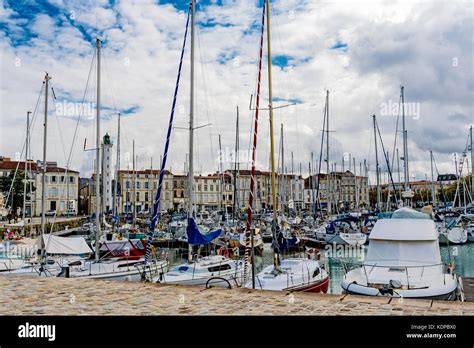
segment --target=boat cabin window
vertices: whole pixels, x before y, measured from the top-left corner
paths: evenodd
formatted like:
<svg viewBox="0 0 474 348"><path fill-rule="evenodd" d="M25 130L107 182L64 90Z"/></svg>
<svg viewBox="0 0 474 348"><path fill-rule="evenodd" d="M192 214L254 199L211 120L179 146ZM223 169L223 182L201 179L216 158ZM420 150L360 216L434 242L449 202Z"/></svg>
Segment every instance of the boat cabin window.
<svg viewBox="0 0 474 348"><path fill-rule="evenodd" d="M227 270L231 269L231 266L228 264L224 264L222 265L210 267L208 269L209 272L215 272Z"/></svg>
<svg viewBox="0 0 474 348"><path fill-rule="evenodd" d="M182 272L186 272L189 268L190 267L184 266L180 266L178 269L178 271Z"/></svg>
<svg viewBox="0 0 474 348"><path fill-rule="evenodd" d="M314 272L312 277L314 278L318 276L320 273L320 269L318 268L316 268Z"/></svg>

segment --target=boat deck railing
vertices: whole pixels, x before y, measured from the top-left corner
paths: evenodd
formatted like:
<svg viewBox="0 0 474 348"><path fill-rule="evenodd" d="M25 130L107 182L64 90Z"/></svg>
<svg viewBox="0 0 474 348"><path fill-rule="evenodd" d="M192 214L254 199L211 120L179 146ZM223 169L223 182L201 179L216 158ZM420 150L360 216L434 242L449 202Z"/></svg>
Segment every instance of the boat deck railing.
<svg viewBox="0 0 474 348"><path fill-rule="evenodd" d="M443 277L444 286L446 283L446 275L450 275L455 276L452 265L445 263L441 263L422 265L378 265L377 263L371 264L352 262L348 262L344 260L339 260L341 263L345 273L344 278L349 271L357 268L358 267L363 269L363 275L367 284L370 284L369 277L374 270L379 269L385 269L388 271L392 270L399 276L403 273L404 277L400 280L406 280L406 285L408 289L413 288L413 281L415 278L419 281L425 277L425 279L431 277L439 277L441 274L425 274L425 270L429 270L439 268ZM350 263L353 267L349 268ZM412 280L412 284L410 284L410 279Z"/></svg>

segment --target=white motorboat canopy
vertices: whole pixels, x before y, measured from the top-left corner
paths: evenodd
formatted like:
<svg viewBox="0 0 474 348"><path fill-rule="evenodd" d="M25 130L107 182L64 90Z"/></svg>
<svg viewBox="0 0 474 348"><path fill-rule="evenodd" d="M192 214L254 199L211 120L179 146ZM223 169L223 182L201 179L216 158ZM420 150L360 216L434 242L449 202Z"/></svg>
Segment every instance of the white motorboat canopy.
<svg viewBox="0 0 474 348"><path fill-rule="evenodd" d="M434 221L427 219L418 219L409 218L405 219L380 219L374 226L369 237L370 240L410 241L427 241L438 240L437 230Z"/></svg>
<svg viewBox="0 0 474 348"><path fill-rule="evenodd" d="M366 257L365 264L389 265L393 266L398 265L408 266L413 265L441 265L441 260L437 232L433 221L421 219L380 219L375 225L370 236L370 244Z"/></svg>

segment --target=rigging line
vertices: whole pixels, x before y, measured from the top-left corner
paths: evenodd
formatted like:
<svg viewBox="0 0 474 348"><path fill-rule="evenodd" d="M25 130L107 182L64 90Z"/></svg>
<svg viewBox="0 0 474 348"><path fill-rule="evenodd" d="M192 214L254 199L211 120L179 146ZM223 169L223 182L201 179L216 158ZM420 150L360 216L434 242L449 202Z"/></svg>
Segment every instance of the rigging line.
<svg viewBox="0 0 474 348"><path fill-rule="evenodd" d="M321 217L322 215L322 208L320 200L320 191L319 193L320 183L321 171L324 143L326 122L327 112L327 103L325 103L323 115L323 124L321 138L320 154L319 158L318 175L316 191L316 199L318 200L318 204L320 209ZM329 175L327 175L326 178L326 184L329 180ZM313 181L312 177L311 179L310 178L311 182Z"/></svg>
<svg viewBox="0 0 474 348"><path fill-rule="evenodd" d="M90 78L94 64L96 56L96 49L94 49L94 51L92 59L88 76L82 100L81 107L76 124L70 150L68 159L67 160L67 166L69 166L72 161L73 155L73 149L76 143L77 139L78 128L82 117L84 112L85 101L89 85Z"/></svg>
<svg viewBox="0 0 474 348"><path fill-rule="evenodd" d="M36 104L33 112L32 117L30 128L30 135L29 142L31 145L31 140L35 122L37 117L39 104L42 99L42 95L44 88L44 82L40 90ZM33 158L33 156L30 157ZM31 151L30 154L31 156Z"/></svg>
<svg viewBox="0 0 474 348"><path fill-rule="evenodd" d="M296 100L296 96L294 93L295 89L294 86L294 82L292 78L292 74L287 70L287 74L283 74L283 81L286 86L286 88L289 92L288 93L290 97ZM272 17L275 24L271 27L275 29L277 42L277 46L284 47L282 44L283 40L281 38L279 27L280 27L278 17L275 8L271 8L272 13ZM294 106L296 133L296 155L299 159L299 135L298 118L298 114L297 103ZM290 111L287 111L287 115L290 116ZM274 74L279 78L280 74Z"/></svg>
<svg viewBox="0 0 474 348"><path fill-rule="evenodd" d="M36 119L38 108L44 88L44 83L43 81L38 97L35 108L33 114L32 121L32 125L30 128L30 134L32 131L34 122ZM18 161L14 174L13 178L12 183L10 186L7 196L5 200L6 204L8 204L9 199L11 192L12 194L13 187L19 167L20 161ZM26 134L23 142L22 149L20 155L20 159L21 159L25 150L26 146Z"/></svg>
<svg viewBox="0 0 474 348"><path fill-rule="evenodd" d="M378 125L378 121L376 120L375 122L378 133L380 140L382 148L382 150L384 154L385 162L386 160L387 169L394 192L396 193L396 189L393 178L391 169L390 168L389 158L387 156L384 145L380 130ZM394 194L395 203L396 203L398 207L398 201L397 196L398 195Z"/></svg>
<svg viewBox="0 0 474 348"><path fill-rule="evenodd" d="M34 128L35 122L37 118L38 110L40 102L41 100L42 102L42 96L44 88L44 82L40 90L36 104L33 112L32 117L30 128L30 141L29 141L31 144L31 140ZM33 156L32 157L33 159Z"/></svg>
<svg viewBox="0 0 474 348"><path fill-rule="evenodd" d="M396 127L394 139L394 144L392 154L391 168L395 167L394 166L394 161L396 149L398 132L399 132L398 128L399 124L400 113L401 97L401 93L399 99L398 113L396 123Z"/></svg>
<svg viewBox="0 0 474 348"><path fill-rule="evenodd" d="M109 89L110 88L112 99L113 104L116 111L118 110L115 95L115 90L113 82L112 84L112 79L108 71L107 64L108 66L108 62L105 58L105 54L101 56L102 62L102 66L104 70L105 79L108 84Z"/></svg>
<svg viewBox="0 0 474 348"><path fill-rule="evenodd" d="M145 269L149 259L150 259L150 248L153 238L153 233L157 222L161 201L161 194L167 159L173 123L175 109L178 92L184 53L185 51L186 40L191 12L193 3L190 2L187 16L186 25L180 58L174 94L171 109L167 133L164 150L159 176L158 186L153 204L153 214L147 234L146 250L144 259Z"/></svg>
<svg viewBox="0 0 474 348"><path fill-rule="evenodd" d="M205 68L207 70L206 66L203 62L203 52L201 48L201 41L200 37L201 35L200 31L199 26L196 26L197 30L196 29L198 45L198 49L200 57L200 61L202 77L202 81L203 85L206 109L206 112L208 123L211 124L210 120L209 109L212 108L211 112L215 117L215 110L214 105L211 98L210 108L209 108L207 87L205 77L209 74L205 74ZM211 133L211 129L209 126L209 135L211 148L212 160L212 165L214 169L215 162L212 138Z"/></svg>
<svg viewBox="0 0 474 348"><path fill-rule="evenodd" d="M59 119L57 113L55 102L55 97L53 93L51 93L52 95L51 94L52 105L51 110L55 116L57 123L59 137L61 142L64 159L67 161L68 156L66 155L64 141L61 130ZM52 84L50 81L51 90L53 90Z"/></svg>

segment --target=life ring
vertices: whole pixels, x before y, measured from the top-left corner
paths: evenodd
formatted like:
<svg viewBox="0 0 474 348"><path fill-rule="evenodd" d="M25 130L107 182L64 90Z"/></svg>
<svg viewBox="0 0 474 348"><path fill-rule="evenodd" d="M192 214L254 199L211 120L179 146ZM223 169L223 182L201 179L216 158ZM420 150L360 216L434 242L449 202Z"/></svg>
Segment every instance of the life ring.
<svg viewBox="0 0 474 348"><path fill-rule="evenodd" d="M227 248L223 247L222 247L218 249L218 255L224 256L225 257L229 257L229 252Z"/></svg>
<svg viewBox="0 0 474 348"><path fill-rule="evenodd" d="M313 254L315 254L318 261L320 260L320 250L319 250L315 248L310 248L307 250L308 258L309 260L314 259L313 256Z"/></svg>

